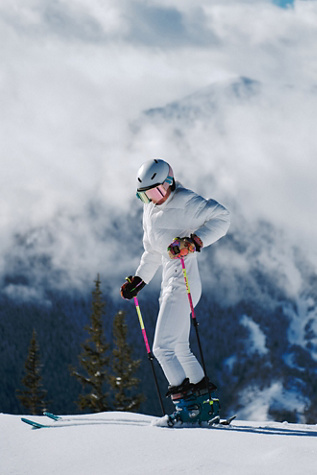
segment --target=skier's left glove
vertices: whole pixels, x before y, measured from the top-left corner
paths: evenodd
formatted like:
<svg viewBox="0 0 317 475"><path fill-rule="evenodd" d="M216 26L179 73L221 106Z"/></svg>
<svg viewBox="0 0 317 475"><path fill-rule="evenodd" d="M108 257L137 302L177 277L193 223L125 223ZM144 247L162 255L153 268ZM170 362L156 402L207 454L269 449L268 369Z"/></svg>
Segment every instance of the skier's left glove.
<svg viewBox="0 0 317 475"><path fill-rule="evenodd" d="M196 251L199 252L203 246L202 240L195 234L191 234L191 237L175 238L173 241L168 247L167 249L170 259L178 259L186 257L190 253L192 253Z"/></svg>
<svg viewBox="0 0 317 475"><path fill-rule="evenodd" d="M120 290L122 298L129 300L136 296L140 290L144 289L142 288L147 284L138 276L130 276L126 278L126 282L122 285Z"/></svg>

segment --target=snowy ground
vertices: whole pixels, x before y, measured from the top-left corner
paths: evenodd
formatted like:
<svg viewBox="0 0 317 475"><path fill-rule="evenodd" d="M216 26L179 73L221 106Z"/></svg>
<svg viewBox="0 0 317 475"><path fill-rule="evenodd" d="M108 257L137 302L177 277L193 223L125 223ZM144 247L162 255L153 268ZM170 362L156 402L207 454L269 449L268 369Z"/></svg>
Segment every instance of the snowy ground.
<svg viewBox="0 0 317 475"><path fill-rule="evenodd" d="M63 421L54 422L44 416L31 417L35 421L52 424L53 428L35 429L22 422L20 416L0 414L1 443L0 448L0 475L117 475L174 474L269 475L312 475L317 473L317 425L305 425L269 422L234 421L231 428L164 428L153 426L155 417L138 414L111 412L79 416L65 416Z"/></svg>

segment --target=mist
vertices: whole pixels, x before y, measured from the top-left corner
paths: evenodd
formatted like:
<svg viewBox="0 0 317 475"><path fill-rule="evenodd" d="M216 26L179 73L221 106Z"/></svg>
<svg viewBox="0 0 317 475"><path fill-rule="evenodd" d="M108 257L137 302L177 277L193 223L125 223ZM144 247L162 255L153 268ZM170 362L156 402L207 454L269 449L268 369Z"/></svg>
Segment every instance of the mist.
<svg viewBox="0 0 317 475"><path fill-rule="evenodd" d="M317 40L317 4L313 1L284 2L285 9L270 1L185 1L128 2L71 1L20 1L15 2L3 1L0 6L1 72L1 215L0 274L3 280L8 273L31 272L35 256L41 256L33 272L34 279L41 280L47 271L52 272L50 284L63 285L62 273L77 288L100 272L106 278L119 279L136 268L141 249L141 204L135 199L135 177L141 162L156 157L164 158L172 164L177 178L185 185L228 206L232 212L231 233L241 237L241 226L256 228L261 221L272 223L282 239L272 252L287 275L290 266L288 250L295 244L305 250L305 256L314 267L317 260L316 246L317 230L315 215L317 197L316 132L317 94L315 45ZM4 280L4 291L11 296L42 298L22 282L13 285ZM232 85L241 83L241 77L252 83L251 93L242 88L239 95L233 93ZM291 278L295 289L299 289L294 271ZM181 116L173 115L175 109L183 111ZM121 253L126 234L128 242ZM204 104L213 104L207 112Z"/></svg>

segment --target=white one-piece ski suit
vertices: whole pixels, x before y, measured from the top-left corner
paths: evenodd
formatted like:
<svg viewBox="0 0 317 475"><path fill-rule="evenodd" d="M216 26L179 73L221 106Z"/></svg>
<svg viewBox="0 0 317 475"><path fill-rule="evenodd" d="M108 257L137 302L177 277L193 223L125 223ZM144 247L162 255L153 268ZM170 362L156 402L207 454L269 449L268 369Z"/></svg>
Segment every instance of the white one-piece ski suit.
<svg viewBox="0 0 317 475"><path fill-rule="evenodd" d="M204 377L203 369L191 351L189 343L190 325L190 307L181 264L178 259L170 260L167 249L175 237L188 237L192 233L196 233L203 242L204 247L211 245L227 233L229 226L229 213L227 209L217 202L211 199L207 200L190 190L177 183L175 189L163 204L157 205L152 202L144 205L143 223L144 233L143 243L144 251L135 274L146 283L150 282L161 264L163 268L161 290L159 302L160 307L156 325L153 347L153 353L159 362L170 385L176 386L182 383L185 378L189 378L190 382L196 384ZM194 306L198 304L201 294L201 285L196 252L186 256L185 261L187 274Z"/></svg>

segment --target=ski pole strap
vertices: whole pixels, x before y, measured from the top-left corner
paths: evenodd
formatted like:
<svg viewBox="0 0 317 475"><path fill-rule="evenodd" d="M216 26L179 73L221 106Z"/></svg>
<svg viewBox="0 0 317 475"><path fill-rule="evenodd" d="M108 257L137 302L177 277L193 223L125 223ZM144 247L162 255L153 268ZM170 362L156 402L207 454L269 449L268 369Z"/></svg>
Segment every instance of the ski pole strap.
<svg viewBox="0 0 317 475"><path fill-rule="evenodd" d="M141 329L147 352L149 356L152 355L145 329L142 317L141 312L138 301L137 297L134 297L134 300L137 313Z"/></svg>

